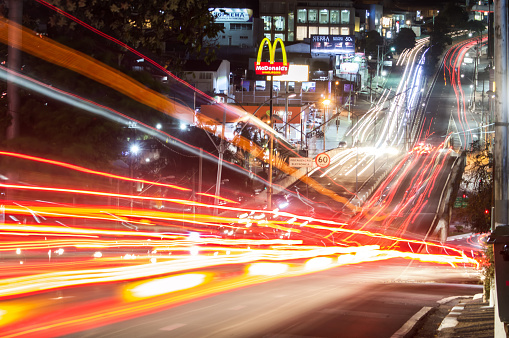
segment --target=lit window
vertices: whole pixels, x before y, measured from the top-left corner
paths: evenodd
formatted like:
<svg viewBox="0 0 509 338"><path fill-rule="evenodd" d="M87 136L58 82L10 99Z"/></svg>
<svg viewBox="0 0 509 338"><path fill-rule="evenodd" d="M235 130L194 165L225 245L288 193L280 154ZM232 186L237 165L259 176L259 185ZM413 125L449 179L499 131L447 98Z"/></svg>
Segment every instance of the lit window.
<svg viewBox="0 0 509 338"><path fill-rule="evenodd" d="M329 27L324 27L320 26L319 29L319 34L322 35L328 35L329 33Z"/></svg>
<svg viewBox="0 0 509 338"><path fill-rule="evenodd" d="M305 26L297 26L297 41L301 41L308 37L307 31L307 27Z"/></svg>
<svg viewBox="0 0 509 338"><path fill-rule="evenodd" d="M289 31L293 32L294 30L294 13L288 13L288 31L291 32Z"/></svg>
<svg viewBox="0 0 509 338"><path fill-rule="evenodd" d="M297 14L297 22L300 23L307 23L307 10L305 9L298 9Z"/></svg>
<svg viewBox="0 0 509 338"><path fill-rule="evenodd" d="M264 30L267 31L271 31L272 27L272 17L270 16L264 16L260 17L264 20Z"/></svg>
<svg viewBox="0 0 509 338"><path fill-rule="evenodd" d="M341 35L350 35L350 32L348 27L341 27Z"/></svg>
<svg viewBox="0 0 509 338"><path fill-rule="evenodd" d="M275 34L275 39L279 38L284 41L285 39L285 35L283 34L278 33L280 34Z"/></svg>
<svg viewBox="0 0 509 338"><path fill-rule="evenodd" d="M317 23L318 21L318 10L314 9L310 9L308 12L308 22L311 23Z"/></svg>
<svg viewBox="0 0 509 338"><path fill-rule="evenodd" d="M311 38L311 35L317 35L318 33L318 27L314 26L310 26L309 29L309 33L308 37Z"/></svg>
<svg viewBox="0 0 509 338"><path fill-rule="evenodd" d="M350 22L350 10L342 10L341 13L341 24L349 24Z"/></svg>
<svg viewBox="0 0 509 338"><path fill-rule="evenodd" d="M339 35L340 31L339 32L339 27L330 27L330 34L333 35Z"/></svg>
<svg viewBox="0 0 509 338"><path fill-rule="evenodd" d="M340 20L339 17L339 10L331 10L330 13L330 23L333 24L339 24Z"/></svg>
<svg viewBox="0 0 509 338"><path fill-rule="evenodd" d="M329 22L329 11L326 9L322 9L320 10L319 23L322 24L328 24Z"/></svg>
<svg viewBox="0 0 509 338"><path fill-rule="evenodd" d="M285 29L285 18L282 16L275 16L274 19L274 25L275 31L284 31Z"/></svg>

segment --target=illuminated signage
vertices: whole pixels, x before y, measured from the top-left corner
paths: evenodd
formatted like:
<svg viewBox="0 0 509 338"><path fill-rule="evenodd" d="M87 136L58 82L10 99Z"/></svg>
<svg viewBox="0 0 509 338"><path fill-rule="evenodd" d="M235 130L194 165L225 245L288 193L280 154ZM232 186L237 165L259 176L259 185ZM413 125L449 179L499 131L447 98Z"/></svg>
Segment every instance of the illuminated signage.
<svg viewBox="0 0 509 338"><path fill-rule="evenodd" d="M271 42L268 38L264 38L260 44L258 51L257 61L255 63L255 73L258 75L284 75L288 73L288 65L286 52L285 47L283 42L280 38L276 38L273 44ZM280 43L282 52L283 62L275 62L275 54L278 42ZM267 43L269 50L269 62L262 62L261 60L263 49L266 43Z"/></svg>
<svg viewBox="0 0 509 338"><path fill-rule="evenodd" d="M216 22L248 22L252 21L253 13L252 9L228 8L210 8L209 10L214 17Z"/></svg>
<svg viewBox="0 0 509 338"><path fill-rule="evenodd" d="M350 35L312 35L311 46L311 54L346 54L355 52L355 40L354 36Z"/></svg>
<svg viewBox="0 0 509 338"><path fill-rule="evenodd" d="M294 81L301 82L308 81L309 79L309 66L307 65L301 65L289 64L288 75L274 76L273 80L276 81Z"/></svg>

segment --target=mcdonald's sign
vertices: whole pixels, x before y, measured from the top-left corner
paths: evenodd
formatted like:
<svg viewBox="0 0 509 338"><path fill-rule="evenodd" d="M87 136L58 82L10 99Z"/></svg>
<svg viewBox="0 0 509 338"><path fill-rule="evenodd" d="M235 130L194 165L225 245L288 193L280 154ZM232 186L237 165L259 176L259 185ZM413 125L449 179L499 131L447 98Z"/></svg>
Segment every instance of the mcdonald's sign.
<svg viewBox="0 0 509 338"><path fill-rule="evenodd" d="M288 72L288 65L286 52L285 47L283 42L280 38L276 38L273 45L268 38L264 38L260 44L258 51L257 61L255 63L255 73L258 75L286 75ZM262 62L261 60L263 49L266 42L269 48L269 56L270 54L269 62ZM275 62L275 55L276 49L278 42L280 43L282 52L283 62Z"/></svg>

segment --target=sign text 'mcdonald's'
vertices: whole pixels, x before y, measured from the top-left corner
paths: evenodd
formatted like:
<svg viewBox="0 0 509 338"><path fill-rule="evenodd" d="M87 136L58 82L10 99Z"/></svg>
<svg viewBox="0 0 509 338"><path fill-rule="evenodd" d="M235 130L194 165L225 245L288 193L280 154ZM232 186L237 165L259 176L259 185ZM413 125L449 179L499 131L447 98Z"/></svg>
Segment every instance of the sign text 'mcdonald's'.
<svg viewBox="0 0 509 338"><path fill-rule="evenodd" d="M264 38L261 43L259 47L257 59L255 63L255 73L258 75L286 75L288 72L288 65L286 51L282 40L279 38L277 38L272 45L271 42L268 38ZM283 62L275 62L275 57L276 47L279 41L282 52ZM266 42L269 48L269 62L262 62L261 60L263 49Z"/></svg>

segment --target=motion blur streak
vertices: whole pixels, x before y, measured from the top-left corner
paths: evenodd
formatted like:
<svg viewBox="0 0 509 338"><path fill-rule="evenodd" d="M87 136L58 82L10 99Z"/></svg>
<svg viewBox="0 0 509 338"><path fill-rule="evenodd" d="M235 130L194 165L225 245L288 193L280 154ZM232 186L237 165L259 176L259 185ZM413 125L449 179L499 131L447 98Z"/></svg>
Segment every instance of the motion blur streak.
<svg viewBox="0 0 509 338"><path fill-rule="evenodd" d="M287 174L293 176L301 180L320 193L330 197L335 200L346 205L350 210L357 210L357 207L349 203L349 200L324 187L308 176L300 176L298 169L289 166L283 160L274 159L274 166ZM104 107L89 109L90 102L85 102L87 105L82 105L80 101L79 107L94 114L98 114L114 121L125 123L127 121L117 121L118 117L111 114L119 115L123 118L140 124L141 129L145 132L164 141L170 138L174 139L173 137L154 128L149 127L141 122L125 116L110 109L106 111ZM16 75L15 80L19 85L33 90L42 91L43 94L51 96L56 99L60 99L68 103L68 101L74 102L79 98L74 95L69 94L46 85L42 88L42 84L15 72ZM262 161L265 161L263 148L252 144L252 142L241 136L236 135L230 142L243 149ZM245 175L249 173L243 168L230 162L223 162L233 170ZM201 127L215 133L215 130L210 130L210 125L214 126L218 123L214 120L213 124L200 124ZM7 74L11 72L4 67L0 67L5 71L0 72L0 76L7 78ZM197 150L187 144L185 144L187 150L199 154ZM211 154L203 153L210 160L212 156L215 162L217 158ZM55 96L44 92L51 91L58 94ZM143 91L145 87L140 87L138 91ZM222 133L217 133L216 136L220 137ZM255 176L258 180L262 180L259 176ZM275 133L271 128L268 132ZM179 140L178 146L183 146Z"/></svg>
<svg viewBox="0 0 509 338"><path fill-rule="evenodd" d="M127 181L138 182L147 184L160 186L184 191L191 191L191 189L186 188L174 185L151 181L126 177L93 170L75 165L63 162L42 158L23 154L4 151L0 151L0 156L7 156L19 158L37 162L45 163L62 167L85 173L107 177ZM212 197L216 197L218 196L212 195L208 195Z"/></svg>
<svg viewBox="0 0 509 338"><path fill-rule="evenodd" d="M203 284L206 280L207 275L203 274L195 273L193 274L186 274L156 279L148 281L139 282L129 287L126 291L132 300L134 300L142 298L153 297L177 291L188 289Z"/></svg>

